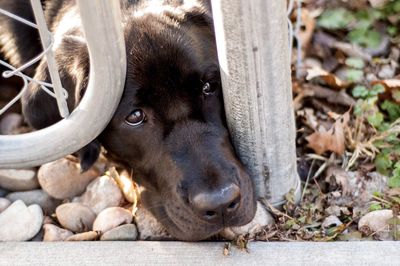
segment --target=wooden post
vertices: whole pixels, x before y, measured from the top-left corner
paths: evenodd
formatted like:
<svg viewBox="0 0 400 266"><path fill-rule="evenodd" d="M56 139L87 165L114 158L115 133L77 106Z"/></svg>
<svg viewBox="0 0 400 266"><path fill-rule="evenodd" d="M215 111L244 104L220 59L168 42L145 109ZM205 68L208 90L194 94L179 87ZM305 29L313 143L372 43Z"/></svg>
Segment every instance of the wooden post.
<svg viewBox="0 0 400 266"><path fill-rule="evenodd" d="M292 98L286 6L286 0L212 0L212 4L219 58L220 63L227 120L234 144L239 155L251 174L256 187L257 196L268 200L274 207L283 204L283 196L293 188L297 200L300 195L300 182L296 167L294 111L292 105Z"/></svg>

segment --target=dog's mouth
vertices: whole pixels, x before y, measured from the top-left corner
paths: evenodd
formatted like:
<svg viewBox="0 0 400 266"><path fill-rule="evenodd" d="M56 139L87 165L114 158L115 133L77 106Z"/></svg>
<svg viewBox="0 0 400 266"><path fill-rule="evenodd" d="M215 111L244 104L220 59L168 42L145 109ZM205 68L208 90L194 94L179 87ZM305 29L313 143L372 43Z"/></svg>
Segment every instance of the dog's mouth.
<svg viewBox="0 0 400 266"><path fill-rule="evenodd" d="M178 240L187 241L198 241L207 239L219 233L224 229L228 227L234 227L246 225L253 219L256 211L256 205L251 184L250 178L245 179L240 186L240 191L242 195L233 213L228 213L222 210L220 216L210 218L195 210L191 204L186 201L177 193L171 193L166 197L161 198L159 194L157 195L151 193L142 196L144 207L149 210L168 232L171 235Z"/></svg>

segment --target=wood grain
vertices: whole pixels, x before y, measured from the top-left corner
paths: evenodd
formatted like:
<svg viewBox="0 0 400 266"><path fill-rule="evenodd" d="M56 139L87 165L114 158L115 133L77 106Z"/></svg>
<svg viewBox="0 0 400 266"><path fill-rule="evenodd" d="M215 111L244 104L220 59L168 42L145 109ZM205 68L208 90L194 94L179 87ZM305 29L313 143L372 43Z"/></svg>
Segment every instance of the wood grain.
<svg viewBox="0 0 400 266"><path fill-rule="evenodd" d="M278 0L212 0L213 11L224 96L228 124L237 152L249 170L256 185L258 196L267 198L273 206L282 204L283 196L293 188L296 192L296 198L300 197L300 185L296 167L295 142L295 127L291 83L287 18L286 11L286 1Z"/></svg>
<svg viewBox="0 0 400 266"><path fill-rule="evenodd" d="M278 242L272 243L265 243L259 242L250 244L249 252L241 251L232 247L229 256L223 256L224 243L214 243L152 242L137 242L98 242L54 243L32 242L10 243L0 243L0 266L21 265L181 265L279 265L386 265L400 265L400 242L348 242L314 243L309 242L287 243Z"/></svg>

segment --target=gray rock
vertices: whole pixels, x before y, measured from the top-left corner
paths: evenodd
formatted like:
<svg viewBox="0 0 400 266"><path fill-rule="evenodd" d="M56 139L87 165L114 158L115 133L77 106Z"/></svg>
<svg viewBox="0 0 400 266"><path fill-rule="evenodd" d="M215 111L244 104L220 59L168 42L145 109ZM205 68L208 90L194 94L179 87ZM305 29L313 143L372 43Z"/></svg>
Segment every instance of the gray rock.
<svg viewBox="0 0 400 266"><path fill-rule="evenodd" d="M8 207L11 205L11 201L5 198L0 198L0 213L4 211Z"/></svg>
<svg viewBox="0 0 400 266"><path fill-rule="evenodd" d="M392 231L390 227L389 220L394 218L392 210L377 210L366 214L360 219L358 224L358 228L363 234L368 235L374 234L374 237L380 240L394 240L393 237ZM400 225L397 225L397 231L400 231ZM400 216L397 217L400 219Z"/></svg>
<svg viewBox="0 0 400 266"><path fill-rule="evenodd" d="M138 236L137 227L133 224L124 224L108 231L101 236L100 240L105 241L133 241L137 240Z"/></svg>
<svg viewBox="0 0 400 266"><path fill-rule="evenodd" d="M92 168L82 174L81 172L79 163L63 158L56 161L45 164L41 166L38 172L38 179L41 186L43 190L51 196L57 199L67 199L82 194L85 190L86 186L95 178L100 174L94 169L96 168Z"/></svg>
<svg viewBox="0 0 400 266"><path fill-rule="evenodd" d="M92 231L88 231L90 232L86 232L77 234L71 236L64 240L67 241L93 241L99 238L99 232Z"/></svg>
<svg viewBox="0 0 400 266"><path fill-rule="evenodd" d="M37 204L43 209L46 214L52 214L57 206L61 204L61 200L58 200L53 198L45 192L42 190L31 190L33 191L19 192L14 192L7 195L7 199L11 200L13 202L17 200L22 200L26 205Z"/></svg>
<svg viewBox="0 0 400 266"><path fill-rule="evenodd" d="M62 241L66 240L69 237L73 235L73 234L71 231L64 229L52 224L45 224L43 227L44 230L44 234L43 241L47 242Z"/></svg>
<svg viewBox="0 0 400 266"><path fill-rule="evenodd" d="M103 233L104 233L122 224L128 224L132 222L133 218L133 216L131 212L123 208L119 207L111 207L106 209L99 213L95 220L93 224L93 230L95 231L99 231Z"/></svg>
<svg viewBox="0 0 400 266"><path fill-rule="evenodd" d="M9 192L7 190L0 188L0 197L2 197L6 196Z"/></svg>
<svg viewBox="0 0 400 266"><path fill-rule="evenodd" d="M33 169L0 169L0 187L4 188L11 191L20 191L33 190L39 188L39 184L37 178L36 171Z"/></svg>
<svg viewBox="0 0 400 266"><path fill-rule="evenodd" d="M63 227L73 232L79 233L89 231L93 228L92 227L93 223L96 217L95 213L88 207L83 205L79 203L66 203L57 207L56 211L56 215L59 222Z"/></svg>
<svg viewBox="0 0 400 266"><path fill-rule="evenodd" d="M383 65L380 70L378 74L378 77L382 79L392 79L394 77L396 69L389 65Z"/></svg>
<svg viewBox="0 0 400 266"><path fill-rule="evenodd" d="M326 217L323 222L322 225L323 228L327 229L329 228L338 226L343 224L338 217L334 215L329 215L331 216Z"/></svg>
<svg viewBox="0 0 400 266"><path fill-rule="evenodd" d="M42 226L43 218L43 213L39 205L30 205L28 208L22 201L18 200L11 205L4 211L0 215L0 241L24 241L32 239L40 230Z"/></svg>
<svg viewBox="0 0 400 266"><path fill-rule="evenodd" d="M44 237L44 231L42 227L39 232L29 241L34 242L42 242Z"/></svg>
<svg viewBox="0 0 400 266"><path fill-rule="evenodd" d="M98 214L103 210L110 207L118 207L123 202L124 198L122 193L114 179L110 177L106 176L101 176L92 181L88 186L85 192L79 197L74 198L72 202L78 202L89 207L97 214Z"/></svg>
<svg viewBox="0 0 400 266"><path fill-rule="evenodd" d="M21 126L23 122L23 116L17 113L9 113L4 115L0 122L0 135L9 135L14 134L17 129L17 128Z"/></svg>

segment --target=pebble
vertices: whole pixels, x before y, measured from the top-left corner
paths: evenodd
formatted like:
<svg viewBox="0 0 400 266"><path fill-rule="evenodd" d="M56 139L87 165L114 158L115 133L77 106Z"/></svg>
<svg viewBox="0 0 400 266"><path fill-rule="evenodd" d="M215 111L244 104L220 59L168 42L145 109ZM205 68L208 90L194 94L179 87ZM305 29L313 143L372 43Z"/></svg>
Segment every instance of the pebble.
<svg viewBox="0 0 400 266"><path fill-rule="evenodd" d="M0 198L0 213L1 213L11 205L11 201L6 198Z"/></svg>
<svg viewBox="0 0 400 266"><path fill-rule="evenodd" d="M326 217L323 222L322 225L323 228L327 229L329 228L338 226L343 224L338 217L334 215L329 215L331 216Z"/></svg>
<svg viewBox="0 0 400 266"><path fill-rule="evenodd" d="M57 206L61 204L61 201L53 198L45 192L42 190L30 190L32 191L18 192L14 192L7 195L7 199L11 200L13 202L17 200L22 200L26 205L37 204L41 207L46 214L52 214L56 208Z"/></svg>
<svg viewBox="0 0 400 266"><path fill-rule="evenodd" d="M98 233L100 232L90 231L88 232L86 232L78 234L73 235L65 239L65 241L90 241L97 240L100 234Z"/></svg>
<svg viewBox="0 0 400 266"><path fill-rule="evenodd" d="M378 74L378 77L382 79L392 79L395 75L395 71L397 70L389 65L383 65L381 68L381 69Z"/></svg>
<svg viewBox="0 0 400 266"><path fill-rule="evenodd" d="M15 131L21 126L23 122L23 116L17 113L9 113L4 115L0 122L0 135L8 135L15 134Z"/></svg>
<svg viewBox="0 0 400 266"><path fill-rule="evenodd" d="M43 228L41 228L39 232L29 241L33 242L43 242L44 232Z"/></svg>
<svg viewBox="0 0 400 266"><path fill-rule="evenodd" d="M73 235L73 234L71 231L64 229L52 224L45 224L43 227L44 230L44 234L43 241L47 242L62 241L66 240L69 237Z"/></svg>
<svg viewBox="0 0 400 266"><path fill-rule="evenodd" d="M133 218L133 216L131 212L123 208L119 207L111 207L106 209L99 213L93 224L93 230L95 231L99 231L103 233L104 233L120 225L124 224L128 224L132 222Z"/></svg>
<svg viewBox="0 0 400 266"><path fill-rule="evenodd" d="M265 226L274 224L274 220L272 216L271 215L260 202L257 202L257 207L255 216L251 222L246 225L237 227L233 227L227 228L222 231L221 236L229 240L234 240L237 236L241 235L250 234L250 237L254 236L257 233Z"/></svg>
<svg viewBox="0 0 400 266"><path fill-rule="evenodd" d="M0 197L2 197L6 196L9 192L7 190L0 188Z"/></svg>
<svg viewBox="0 0 400 266"><path fill-rule="evenodd" d="M36 171L33 169L0 169L0 187L12 191L22 191L33 190L39 188L39 184L37 178Z"/></svg>
<svg viewBox="0 0 400 266"><path fill-rule="evenodd" d="M125 224L120 226L119 226L110 230L106 232L101 236L100 240L105 241L133 241L137 240L138 236L138 232L136 226L133 224Z"/></svg>
<svg viewBox="0 0 400 266"><path fill-rule="evenodd" d="M43 213L39 205L30 205L28 208L20 199L12 204L4 211L0 215L0 241L26 241L32 239L40 230L42 226L43 218Z"/></svg>
<svg viewBox="0 0 400 266"><path fill-rule="evenodd" d="M74 198L72 202L78 202L90 207L97 215L103 210L109 207L118 207L123 201L123 197L122 193L114 179L107 176L101 176L92 181L88 186L85 192L79 197Z"/></svg>
<svg viewBox="0 0 400 266"><path fill-rule="evenodd" d="M71 198L77 196L81 194L85 191L86 186L95 178L100 174L93 167L87 171L83 173L80 172L80 167L79 163L63 158L52 162L48 163L41 166L38 172L38 179L41 186L44 191L45 191L51 196L57 199L66 199Z"/></svg>
<svg viewBox="0 0 400 266"><path fill-rule="evenodd" d="M375 8L380 8L382 7L390 1L388 0L368 0L372 7Z"/></svg>
<svg viewBox="0 0 400 266"><path fill-rule="evenodd" d="M59 222L64 228L76 233L86 232L91 230L94 221L96 217L95 213L88 207L83 205L79 203L66 203L61 205L56 208L56 215Z"/></svg>
<svg viewBox="0 0 400 266"><path fill-rule="evenodd" d="M393 210L377 210L366 214L359 221L358 225L358 229L365 235L370 235L374 233L374 237L380 240L393 240L390 228L389 221L393 216ZM400 225L398 225L398 230L400 230ZM400 216L397 217L400 219Z"/></svg>

